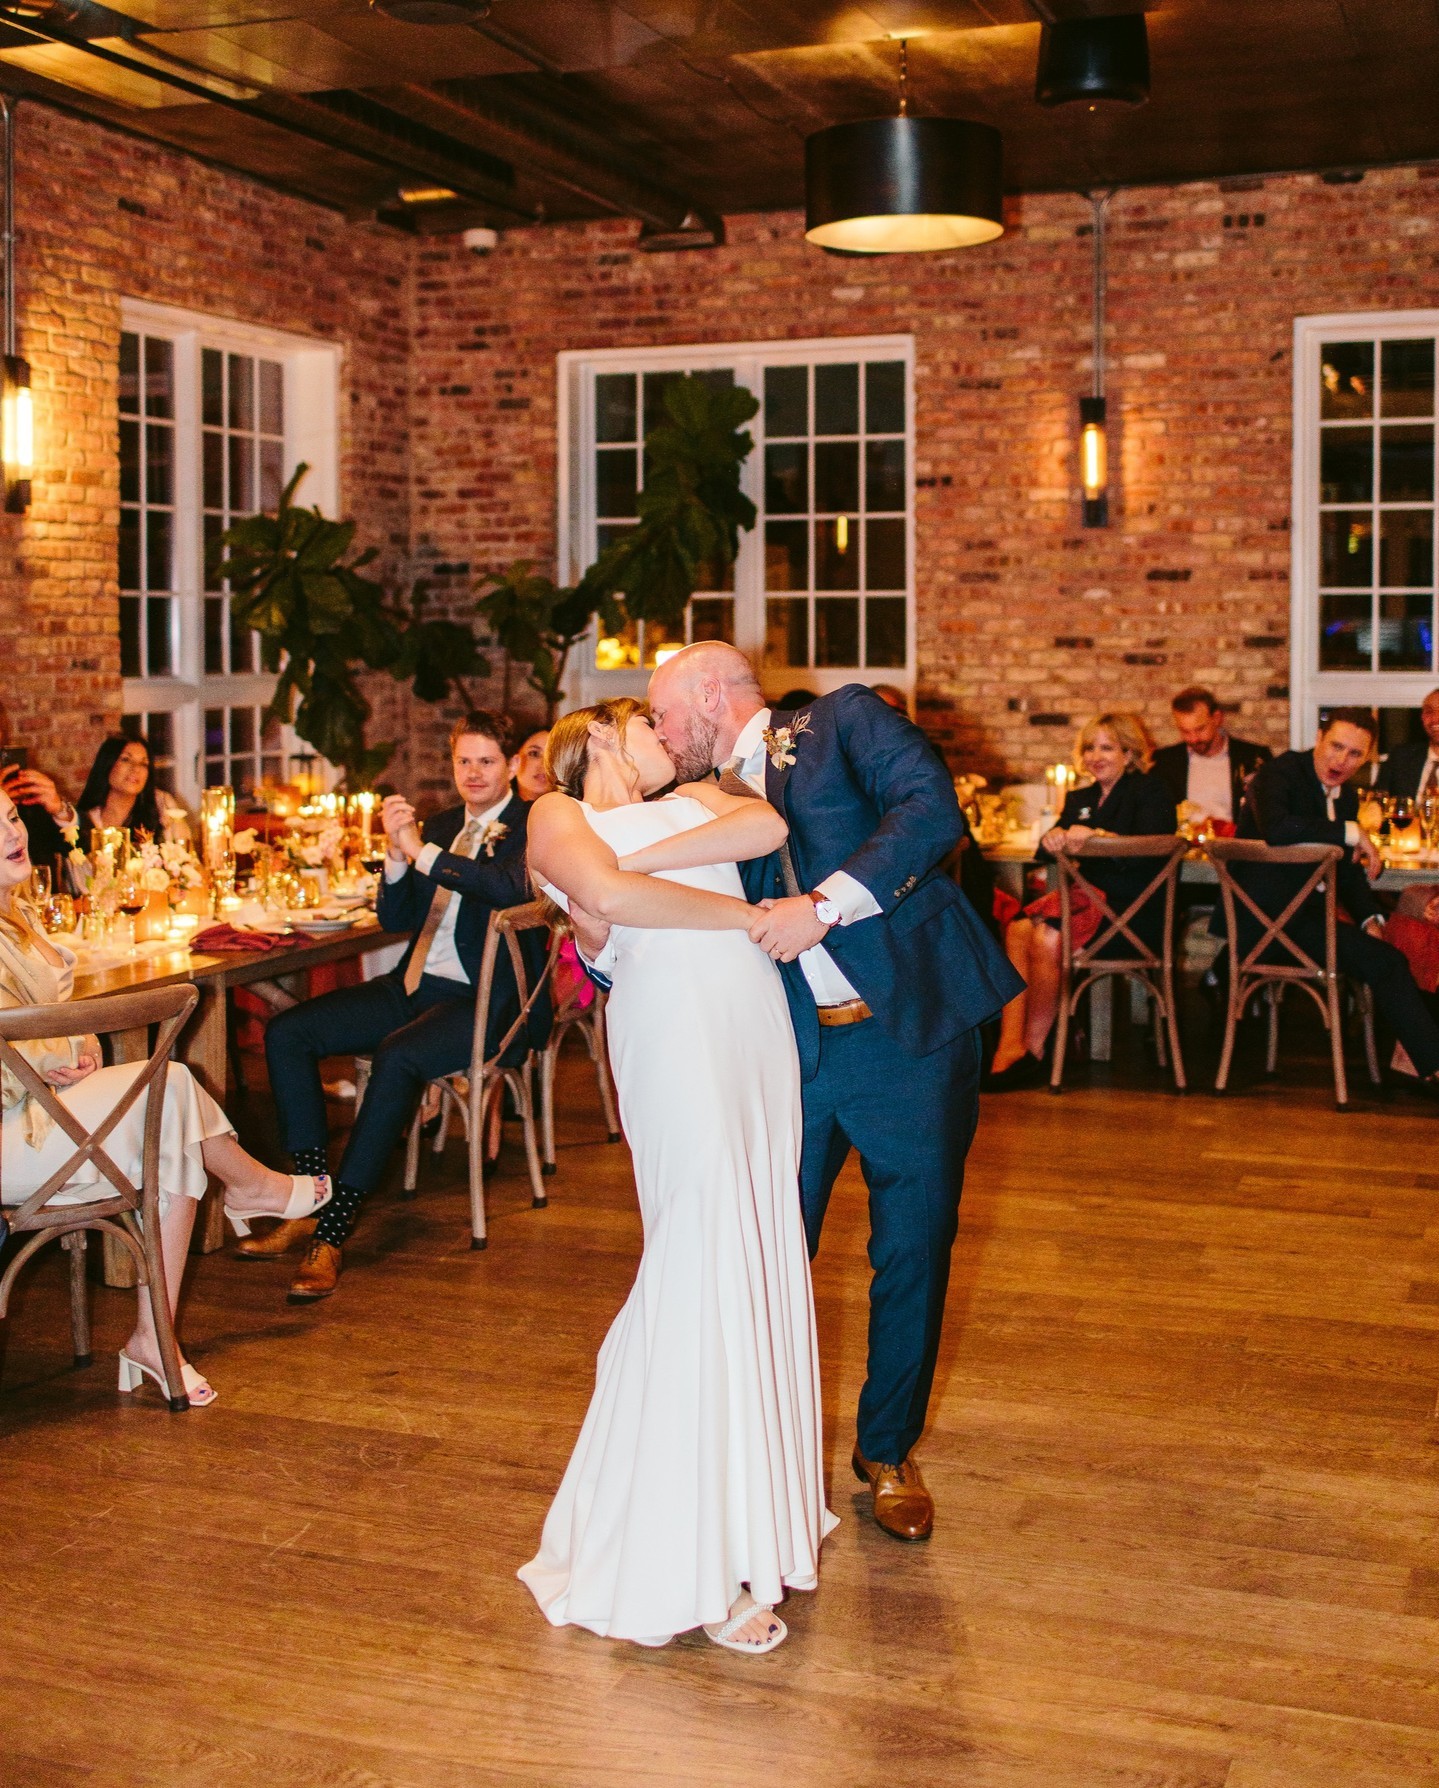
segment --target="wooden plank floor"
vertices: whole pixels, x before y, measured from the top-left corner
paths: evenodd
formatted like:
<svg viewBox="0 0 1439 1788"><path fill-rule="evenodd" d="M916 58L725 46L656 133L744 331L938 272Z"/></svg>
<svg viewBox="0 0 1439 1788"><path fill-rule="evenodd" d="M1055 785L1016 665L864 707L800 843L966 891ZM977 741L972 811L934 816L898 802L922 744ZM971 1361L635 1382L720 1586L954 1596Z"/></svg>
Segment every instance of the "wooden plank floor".
<svg viewBox="0 0 1439 1788"><path fill-rule="evenodd" d="M587 1070L574 1058L563 1080L564 1150L549 1210L531 1211L518 1148L507 1143L486 1254L468 1251L457 1145L412 1204L385 1196L365 1219L338 1297L308 1311L284 1305L285 1268L213 1256L193 1261L183 1325L191 1353L221 1391L215 1408L181 1417L115 1396L111 1362L130 1321L126 1294L95 1289L97 1366L69 1371L59 1253L16 1296L0 1388L0 1783L204 1788L735 1785L959 1784L979 1788L1393 1788L1439 1782L1439 1352L1439 1112L1403 1097L1337 1115L1313 1072L1222 1101L1133 1082L987 1100L967 1193L932 1426L921 1453L940 1513L930 1545L903 1548L873 1528L847 1469L865 1323L863 1188L851 1168L837 1195L817 1272L832 1505L841 1516L816 1596L790 1598L791 1643L756 1662L689 1640L652 1652L546 1627L518 1582L588 1398L595 1350L631 1278L639 1240L624 1148L605 1146Z"/></svg>

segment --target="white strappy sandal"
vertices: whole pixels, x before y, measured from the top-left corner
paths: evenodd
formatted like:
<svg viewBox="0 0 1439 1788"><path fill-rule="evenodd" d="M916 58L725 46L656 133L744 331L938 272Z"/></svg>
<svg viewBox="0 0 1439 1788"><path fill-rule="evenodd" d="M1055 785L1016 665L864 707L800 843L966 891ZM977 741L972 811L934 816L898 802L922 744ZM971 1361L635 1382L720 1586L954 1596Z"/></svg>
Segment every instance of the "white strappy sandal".
<svg viewBox="0 0 1439 1788"><path fill-rule="evenodd" d="M240 1237L250 1235L250 1219L278 1217L281 1221L293 1221L310 1217L330 1201L332 1193L328 1175L322 1174L317 1176L303 1175L290 1177L291 1195L286 1207L281 1213L268 1209L237 1210L226 1204L224 1214Z"/></svg>
<svg viewBox="0 0 1439 1788"><path fill-rule="evenodd" d="M788 1637L787 1627L774 1613L773 1608L757 1602L746 1591L726 1621L716 1626L705 1625L703 1629L712 1642L721 1647L745 1655L762 1655L773 1650ZM735 1638L735 1634L757 1614L770 1616L770 1633L760 1640Z"/></svg>

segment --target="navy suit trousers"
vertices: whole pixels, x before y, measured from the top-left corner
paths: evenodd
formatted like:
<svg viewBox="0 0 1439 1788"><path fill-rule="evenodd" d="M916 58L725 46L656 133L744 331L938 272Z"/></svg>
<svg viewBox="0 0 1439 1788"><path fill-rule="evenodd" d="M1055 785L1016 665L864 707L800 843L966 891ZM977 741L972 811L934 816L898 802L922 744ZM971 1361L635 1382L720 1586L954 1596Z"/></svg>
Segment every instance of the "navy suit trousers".
<svg viewBox="0 0 1439 1788"><path fill-rule="evenodd" d="M355 1053L373 1056L368 1092L358 1109L336 1179L367 1194L377 1185L414 1112L420 1092L432 1077L464 1070L470 1061L475 1011L475 989L453 980L423 974L414 994L407 994L397 971L360 986L343 988L304 1002L270 1020L265 1034L269 1082L275 1093L283 1145L291 1152L326 1147L327 1119L319 1062L327 1056Z"/></svg>
<svg viewBox="0 0 1439 1788"><path fill-rule="evenodd" d="M979 1114L980 1044L977 1028L924 1057L907 1052L870 1019L847 1027L821 1027L819 1070L803 1087L804 1143L801 1171L801 1192L809 1249L815 1255L830 1194L851 1146L857 1151L869 1193L871 1286L867 1378L858 1403L858 1445L866 1459L890 1464L904 1460L922 1432L935 1369L965 1165Z"/></svg>

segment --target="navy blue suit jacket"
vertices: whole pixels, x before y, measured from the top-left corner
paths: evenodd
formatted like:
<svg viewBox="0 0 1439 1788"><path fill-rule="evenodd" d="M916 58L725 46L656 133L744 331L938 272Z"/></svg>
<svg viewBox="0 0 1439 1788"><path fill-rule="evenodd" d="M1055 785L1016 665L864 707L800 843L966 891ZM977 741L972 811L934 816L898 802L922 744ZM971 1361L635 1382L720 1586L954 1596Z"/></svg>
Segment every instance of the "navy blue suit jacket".
<svg viewBox="0 0 1439 1788"><path fill-rule="evenodd" d="M493 910L521 904L531 898L526 862L527 804L514 796L498 816L508 831L496 844L493 856L464 857L449 850L466 823L463 803L433 816L423 827L423 841L442 847L428 876L410 865L404 876L391 883L382 879L377 901L377 916L384 929L415 934L395 973L403 977L437 888L446 887L462 897L455 925L456 952L471 981L468 990L456 985L457 997L472 996L478 984L489 919ZM547 941L541 931L521 934L521 949L531 981L543 970ZM495 979L503 1004L512 1014L518 1003L508 951L499 951ZM542 1042L549 1025L549 1003L546 996L536 1003L530 1030L532 1041Z"/></svg>
<svg viewBox="0 0 1439 1788"><path fill-rule="evenodd" d="M793 764L765 763L766 796L788 822L790 852L801 888L809 892L834 871L844 870L870 891L881 910L876 916L830 930L823 945L886 1032L912 1054L927 1055L997 1014L1025 985L961 891L940 866L967 831L948 772L921 731L862 685L847 685L795 712L773 711L770 726L791 728ZM812 1076L818 1061L819 1030L814 1000L798 961L782 965L805 1076ZM740 865L746 892L751 901L784 896L778 855Z"/></svg>

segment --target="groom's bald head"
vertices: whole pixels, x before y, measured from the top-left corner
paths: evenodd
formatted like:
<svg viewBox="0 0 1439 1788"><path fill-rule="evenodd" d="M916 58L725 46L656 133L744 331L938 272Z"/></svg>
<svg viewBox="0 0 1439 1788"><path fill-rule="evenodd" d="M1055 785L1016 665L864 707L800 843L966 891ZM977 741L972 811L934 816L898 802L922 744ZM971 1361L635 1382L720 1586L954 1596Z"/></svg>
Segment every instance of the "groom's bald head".
<svg viewBox="0 0 1439 1788"><path fill-rule="evenodd" d="M728 760L742 727L766 704L752 665L742 652L725 642L707 641L688 646L666 661L653 673L649 686L649 702L657 736L672 758L680 781L697 781Z"/></svg>

